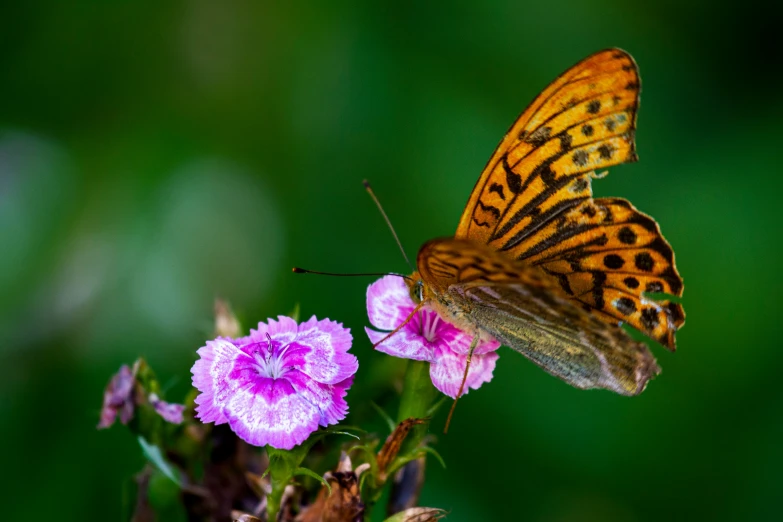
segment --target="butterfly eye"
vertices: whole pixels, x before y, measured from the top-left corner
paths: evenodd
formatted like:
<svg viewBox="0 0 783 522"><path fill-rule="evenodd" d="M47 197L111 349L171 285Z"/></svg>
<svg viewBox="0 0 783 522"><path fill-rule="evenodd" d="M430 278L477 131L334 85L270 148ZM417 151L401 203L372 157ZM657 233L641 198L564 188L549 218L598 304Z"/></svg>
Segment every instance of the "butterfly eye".
<svg viewBox="0 0 783 522"><path fill-rule="evenodd" d="M410 287L410 294L412 299L418 304L423 300L423 281L419 279Z"/></svg>

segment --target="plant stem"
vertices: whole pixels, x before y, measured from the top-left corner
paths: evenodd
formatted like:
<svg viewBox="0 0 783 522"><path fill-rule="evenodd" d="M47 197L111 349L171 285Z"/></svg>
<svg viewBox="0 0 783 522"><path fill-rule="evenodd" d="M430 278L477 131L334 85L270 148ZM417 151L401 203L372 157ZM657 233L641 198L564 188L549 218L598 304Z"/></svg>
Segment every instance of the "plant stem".
<svg viewBox="0 0 783 522"><path fill-rule="evenodd" d="M425 418L438 395L438 391L432 384L429 373L429 362L409 360L406 372L400 406L397 421L400 422L409 418ZM414 427L408 435L403 445L400 453L404 455L420 445L428 430L428 423Z"/></svg>
<svg viewBox="0 0 783 522"><path fill-rule="evenodd" d="M279 510L283 493L290 477L286 477L283 481L279 477L275 477L275 473L270 473L271 491L267 498L267 520L273 522L277 520Z"/></svg>

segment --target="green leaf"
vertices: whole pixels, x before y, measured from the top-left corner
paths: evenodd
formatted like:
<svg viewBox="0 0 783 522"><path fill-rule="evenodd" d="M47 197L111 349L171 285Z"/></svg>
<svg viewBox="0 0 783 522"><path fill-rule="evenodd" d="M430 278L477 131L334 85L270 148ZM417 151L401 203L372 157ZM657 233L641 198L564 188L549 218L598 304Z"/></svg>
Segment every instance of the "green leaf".
<svg viewBox="0 0 783 522"><path fill-rule="evenodd" d="M292 310L288 315L288 316L292 318L298 323L300 320L301 311L299 302L296 302Z"/></svg>
<svg viewBox="0 0 783 522"><path fill-rule="evenodd" d="M313 471L307 468L299 467L294 470L293 476L300 475L308 476L317 480L321 482L327 489L330 496L332 492L331 487L327 480Z"/></svg>
<svg viewBox="0 0 783 522"><path fill-rule="evenodd" d="M677 303L682 303L682 298L674 295L663 292L643 292L643 296L656 301L671 301Z"/></svg>
<svg viewBox="0 0 783 522"><path fill-rule="evenodd" d="M442 398L435 403L427 410L426 415L427 418L432 418L437 411L446 401L450 399L449 397L444 395Z"/></svg>
<svg viewBox="0 0 783 522"><path fill-rule="evenodd" d="M429 446L420 447L420 451L424 453L428 453L438 460L444 469L447 467L444 460L440 454L433 448Z"/></svg>
<svg viewBox="0 0 783 522"><path fill-rule="evenodd" d="M359 436L353 434L345 431L341 431L337 430L327 429L328 430L324 430L326 434L337 435L345 435L353 438L357 440L361 440Z"/></svg>
<svg viewBox="0 0 783 522"><path fill-rule="evenodd" d="M394 431L396 424L390 416L377 404L373 401L370 401L370 405L376 410L387 424L390 432Z"/></svg>
<svg viewBox="0 0 783 522"><path fill-rule="evenodd" d="M162 473L178 486L181 487L181 482L178 476L178 472L168 463L162 454L160 448L147 442L142 435L137 437L145 458L151 463Z"/></svg>

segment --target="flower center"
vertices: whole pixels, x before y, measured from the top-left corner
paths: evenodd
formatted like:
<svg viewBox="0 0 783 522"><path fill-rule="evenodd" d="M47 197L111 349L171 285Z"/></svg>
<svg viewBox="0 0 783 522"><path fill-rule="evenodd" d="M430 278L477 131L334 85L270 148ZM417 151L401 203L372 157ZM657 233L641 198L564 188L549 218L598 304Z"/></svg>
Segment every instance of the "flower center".
<svg viewBox="0 0 783 522"><path fill-rule="evenodd" d="M285 354L290 345L286 345L280 349L280 345L275 346L269 334L267 334L268 343L265 347L259 343L256 350L253 355L258 373L266 378L278 379L287 373L290 368L285 366Z"/></svg>
<svg viewBox="0 0 783 522"><path fill-rule="evenodd" d="M421 323L421 334L427 341L432 342L435 340L440 320L439 316L435 313L423 312L425 313L421 314L423 319Z"/></svg>

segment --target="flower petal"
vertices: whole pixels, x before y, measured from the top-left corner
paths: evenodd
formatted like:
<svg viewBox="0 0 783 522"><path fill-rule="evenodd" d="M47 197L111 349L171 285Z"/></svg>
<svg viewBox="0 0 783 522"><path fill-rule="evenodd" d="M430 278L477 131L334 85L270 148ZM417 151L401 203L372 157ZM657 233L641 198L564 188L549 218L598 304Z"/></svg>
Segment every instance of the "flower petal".
<svg viewBox="0 0 783 522"><path fill-rule="evenodd" d="M197 416L203 422L225 423L226 419L222 412L223 405L232 385L227 378L234 366L236 360L242 352L233 344L229 341L224 339L218 339L213 341L207 341L206 345L198 350L199 358L191 369L193 386L201 392L195 399Z"/></svg>
<svg viewBox="0 0 783 522"><path fill-rule="evenodd" d="M375 348L379 351L397 357L425 361L432 361L433 350L429 343L421 336L413 332L406 328L403 328ZM389 332L379 332L366 327L365 330L373 344L380 342L383 338L387 336Z"/></svg>
<svg viewBox="0 0 783 522"><path fill-rule="evenodd" d="M371 284L367 290L366 304L370 323L375 327L382 330L393 330L407 318L414 308L415 304L410 296L408 287L402 277L388 275Z"/></svg>
<svg viewBox="0 0 783 522"><path fill-rule="evenodd" d="M295 370L286 373L284 378L290 382L296 392L318 409L320 415L319 424L325 427L332 424L336 424L345 418L348 412L348 405L344 398L353 381L353 376L333 385L320 383L313 380L305 374Z"/></svg>
<svg viewBox="0 0 783 522"><path fill-rule="evenodd" d="M449 331L448 338L446 334L446 327L441 327L443 331L439 330L438 334L440 338L447 339L449 349L454 353L465 356L469 353L474 336L473 334L460 330L455 326L445 323L452 329L456 330L456 332ZM479 342L474 351L474 355L480 355L496 351L501 346L500 342L493 339L484 339Z"/></svg>
<svg viewBox="0 0 783 522"><path fill-rule="evenodd" d="M456 398L464 374L467 357L447 349L439 350L430 366L430 376L435 387L443 393L451 397ZM477 389L483 384L491 380L498 354L493 352L477 356L474 351L463 393L467 394L470 388Z"/></svg>
<svg viewBox="0 0 783 522"><path fill-rule="evenodd" d="M294 319L286 316L278 316L278 322L273 319L268 319L268 324L261 322L260 321L256 330L251 329L248 336L240 338L234 340L235 345L241 348L254 343L268 344L267 333L271 337L278 343L282 345L286 345L295 340L299 331L299 327Z"/></svg>
<svg viewBox="0 0 783 522"><path fill-rule="evenodd" d="M314 315L310 320L300 325L298 334L295 340L291 342L285 357L286 365L293 366L318 382L326 384L336 384L354 375L358 369L358 359L348 351L352 343L352 337L349 329L345 328L339 323L326 319L318 321ZM274 336L275 342L279 339Z"/></svg>
<svg viewBox="0 0 783 522"><path fill-rule="evenodd" d="M161 417L168 422L176 424L182 423L185 406L181 404L169 403L162 400L155 393L151 393L148 398L150 403Z"/></svg>
<svg viewBox="0 0 783 522"><path fill-rule="evenodd" d="M317 429L320 415L318 409L302 396L298 394L286 379L278 379L260 378L253 381L247 382L234 390L225 405L224 412L231 428L238 436L250 444L258 446L270 445L279 449L290 449L306 440L309 435Z"/></svg>

